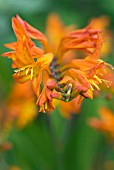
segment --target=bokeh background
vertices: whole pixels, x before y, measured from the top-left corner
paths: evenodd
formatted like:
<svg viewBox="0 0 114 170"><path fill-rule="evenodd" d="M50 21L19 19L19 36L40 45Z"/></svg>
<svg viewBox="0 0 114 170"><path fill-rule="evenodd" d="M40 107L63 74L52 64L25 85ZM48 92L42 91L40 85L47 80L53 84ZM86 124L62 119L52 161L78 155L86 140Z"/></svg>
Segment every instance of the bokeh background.
<svg viewBox="0 0 114 170"><path fill-rule="evenodd" d="M38 114L36 118L31 122L22 128L18 128L14 123L8 132L2 128L1 129L0 142L1 146L0 153L0 170L76 170L114 170L114 150L113 141L110 142L108 138L102 133L95 130L88 125L88 119L91 117L98 117L99 107L106 106L114 112L114 97L110 100L106 100L105 94L100 95L102 96L97 97L93 100L84 100L81 110L79 114L73 114L70 120L65 119L59 112L58 107L51 115L47 115L42 113ZM20 1L12 0L0 0L0 55L8 50L2 45L9 42L15 41L15 37L11 25L11 18L17 14L18 14L36 28L45 33L46 19L50 13L55 12L60 16L65 25L76 24L78 28L82 28L87 25L90 19L104 15L108 16L110 20L110 25L108 29L112 31L112 41L114 37L113 33L114 29L114 0L106 0L102 1L98 0L57 0L18 0ZM3 103L7 100L8 95L9 95L14 81L12 77L13 70L11 68L11 61L6 58L0 57L0 94L1 108ZM113 41L112 44L112 49L108 55L104 60L114 65L114 56ZM3 142L6 141L11 142L9 143L3 147ZM3 119L1 119L1 124L3 123Z"/></svg>

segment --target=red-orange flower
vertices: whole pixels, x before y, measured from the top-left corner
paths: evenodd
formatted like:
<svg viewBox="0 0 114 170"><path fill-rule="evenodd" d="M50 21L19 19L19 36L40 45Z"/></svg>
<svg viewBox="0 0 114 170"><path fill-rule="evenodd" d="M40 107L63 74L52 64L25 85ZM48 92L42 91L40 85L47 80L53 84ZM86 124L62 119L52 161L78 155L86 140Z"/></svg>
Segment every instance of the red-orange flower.
<svg viewBox="0 0 114 170"><path fill-rule="evenodd" d="M54 80L50 79L48 79L44 86L44 87L40 95L39 96L38 100L37 101L38 106L40 106L40 112L49 112L55 109L53 102L53 97L56 98L60 98L60 97L59 93L55 92L57 93L53 93L53 91L56 87L57 89L57 84Z"/></svg>

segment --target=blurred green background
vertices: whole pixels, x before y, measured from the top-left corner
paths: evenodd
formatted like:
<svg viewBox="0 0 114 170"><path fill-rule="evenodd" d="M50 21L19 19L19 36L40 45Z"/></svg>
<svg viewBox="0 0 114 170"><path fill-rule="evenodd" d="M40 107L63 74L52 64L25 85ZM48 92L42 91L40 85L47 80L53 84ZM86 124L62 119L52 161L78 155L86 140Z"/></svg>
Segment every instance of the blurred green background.
<svg viewBox="0 0 114 170"><path fill-rule="evenodd" d="M102 133L98 132L87 125L87 119L94 116L98 117L98 111L99 107L104 105L114 110L113 101L109 101L105 100L103 94L100 98L96 98L92 101L88 100L85 100L82 106L81 113L78 115L73 115L71 120L67 120L61 116L57 108L50 116L45 114L41 113L34 121L22 129L18 129L14 126L10 132L8 137L8 141L12 142L13 148L6 152L1 152L0 157L0 170L8 170L14 165L18 167L22 170L91 170L114 170L114 147L109 143ZM43 32L45 32L46 19L51 12L56 12L60 16L63 21L65 25L75 24L81 28L85 26L91 18L97 17L102 15L106 15L110 17L111 24L109 29L113 31L114 27L114 0L94 0L33 0L18 0L20 1L12 0L0 0L0 53L3 53L8 50L2 45L9 42L15 41L15 37L11 27L11 18L17 14L18 14L36 28ZM12 77L11 61L6 58L0 57L0 86L1 90L0 97L1 101L7 98L11 88L13 80ZM107 61L114 65L113 48L108 60ZM12 167L12 170L16 170L16 167Z"/></svg>

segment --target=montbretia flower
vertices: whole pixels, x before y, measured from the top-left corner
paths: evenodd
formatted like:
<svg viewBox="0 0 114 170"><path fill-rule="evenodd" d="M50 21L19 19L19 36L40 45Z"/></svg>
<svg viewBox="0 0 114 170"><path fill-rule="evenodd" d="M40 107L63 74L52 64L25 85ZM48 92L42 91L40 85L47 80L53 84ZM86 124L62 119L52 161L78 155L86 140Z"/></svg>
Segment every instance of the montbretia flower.
<svg viewBox="0 0 114 170"><path fill-rule="evenodd" d="M100 116L99 120L98 118L90 118L88 122L90 126L100 131L106 133L104 134L110 135L108 136L114 139L114 113L110 110L107 108L104 107L100 109L99 114L100 112Z"/></svg>
<svg viewBox="0 0 114 170"><path fill-rule="evenodd" d="M104 79L105 74L107 74L107 66L111 67L111 65L110 65L99 59L98 60L101 51L102 43L102 39L101 35L99 35L97 44L94 53L88 56L84 59L75 59L70 62L61 68L61 74L64 78L62 79L60 83L64 83L65 84L69 82L72 83L73 87L73 91L71 95L71 99L78 93L79 96L80 94L80 98L82 101L82 98L89 98L93 99L93 93L95 89L98 90L100 90L99 84L103 83L104 82L107 86L108 88L111 84L111 82L107 80Z"/></svg>
<svg viewBox="0 0 114 170"><path fill-rule="evenodd" d="M110 19L109 17L104 15L105 16L96 17L98 18L93 18L91 26L92 29L99 29L103 31L103 37L105 37L105 41L103 45L102 50L101 57L105 57L109 54L110 54L112 47L112 32L108 29L110 25Z"/></svg>
<svg viewBox="0 0 114 170"><path fill-rule="evenodd" d="M82 29L75 30L71 27L66 28L61 22L57 15L53 14L48 19L46 32L48 38L42 33L23 20L17 15L16 18L12 17L12 26L15 34L17 38L17 41L9 44L5 44L6 47L11 49L11 52L7 52L2 55L12 59L13 63L11 67L15 69L15 73L13 75L14 79L20 83L23 83L29 80L33 83L32 84L33 90L37 97L37 104L40 108L40 112L49 112L55 108L53 103L53 99L57 99L66 102L68 102L75 99L76 103L81 103L84 98L93 98L93 93L94 89L100 90L99 84L105 82L109 86L111 83L104 79L104 75L107 74L107 66L111 66L100 59L101 51L103 44L104 40L102 36L102 30L92 28L92 21L89 25ZM81 59L77 57L77 53L74 52L80 50L85 55ZM36 40L40 42L42 47L37 47L35 43L31 39Z"/></svg>
<svg viewBox="0 0 114 170"><path fill-rule="evenodd" d="M48 53L44 54L43 50L35 46L35 44L31 40L26 32L26 31L21 24L16 18L12 18L12 26L16 35L17 39L17 42L12 43L8 44L5 44L5 46L13 50L14 51L4 53L3 56L7 56L12 59L13 63L11 67L16 68L15 73L16 74L13 74L14 79L15 79L19 82L24 82L30 79L31 79L32 81L33 77L37 77L38 74L44 70L48 69L49 66L52 61L53 57L53 55L52 53Z"/></svg>
<svg viewBox="0 0 114 170"><path fill-rule="evenodd" d="M43 111L50 112L50 111L55 109L53 102L53 98L61 99L62 101L62 95L60 93L56 92L54 92L54 89L58 88L58 87L57 83L53 80L52 79L48 79L45 85L44 86L44 87L40 95L39 96L38 100L37 101L38 106L40 106L40 111L43 112Z"/></svg>

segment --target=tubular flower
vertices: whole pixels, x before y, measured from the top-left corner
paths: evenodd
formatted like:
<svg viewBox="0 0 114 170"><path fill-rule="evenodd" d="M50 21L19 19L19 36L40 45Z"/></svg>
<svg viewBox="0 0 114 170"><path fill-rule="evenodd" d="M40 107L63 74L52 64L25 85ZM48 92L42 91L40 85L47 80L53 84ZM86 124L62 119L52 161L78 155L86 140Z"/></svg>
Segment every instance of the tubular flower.
<svg viewBox="0 0 114 170"><path fill-rule="evenodd" d="M99 112L100 114L100 119L96 118L90 118L88 122L90 126L109 135L111 138L114 138L114 115L112 111L111 112L108 108L102 107L104 108L101 108Z"/></svg>
<svg viewBox="0 0 114 170"><path fill-rule="evenodd" d="M99 90L100 90L99 85L100 84L104 82L108 87L111 85L111 82L104 79L104 77L107 73L107 66L111 67L112 66L108 64L103 61L98 59L99 56L101 51L102 43L101 38L102 38L99 34L97 45L95 50L94 53L88 56L84 59L75 59L70 62L64 66L62 67L61 72L62 76L64 77L61 83L70 82L72 83L74 89L71 95L71 99L78 93L82 96L86 98L93 98L93 93L94 89ZM98 42L101 42L100 45Z"/></svg>
<svg viewBox="0 0 114 170"><path fill-rule="evenodd" d="M53 99L63 100L61 101L67 102L72 101L70 100L75 99L76 103L81 103L84 98L93 98L93 93L94 89L100 90L99 85L103 82L109 85L110 83L104 79L104 74L108 73L106 70L109 65L103 61L99 59L101 54L101 49L104 41L100 29L92 29L92 22L84 28L79 30L72 31L73 27L66 29L61 22L57 16L58 15L53 14L49 19L47 23L48 28L46 30L49 42L44 34L34 28L29 24L25 21L21 19L18 15L12 19L12 26L17 38L17 42L4 45L14 51L5 53L2 55L11 58L13 62L12 67L16 69L13 75L14 79L20 83L23 83L31 79L33 90L37 97L37 104L40 108L40 112L49 112L54 109ZM74 51L81 50L84 54L83 59L76 59ZM36 40L41 43L43 48L37 47L31 38ZM51 36L50 32L52 32L52 38ZM65 55L67 62L65 62ZM52 22L53 18L54 20L53 24Z"/></svg>
<svg viewBox="0 0 114 170"><path fill-rule="evenodd" d="M65 27L63 23L57 14L53 13L49 15L46 23L46 34L48 38L48 43L49 43L48 47L49 49L47 50L53 51L54 54L56 54L58 50L60 43L62 39L68 32L73 30L76 26L73 25ZM60 55L61 63L63 64L67 63L74 58L76 58L76 54L73 50L71 51L71 50L69 51L62 56L62 58ZM59 59L59 57L57 54L57 58Z"/></svg>
<svg viewBox="0 0 114 170"><path fill-rule="evenodd" d="M52 53L48 53L43 55L43 50L40 50L42 49L36 47L35 45L31 40L26 32L26 31L21 24L16 18L12 18L12 26L17 38L17 42L12 43L4 45L7 47L14 50L15 51L8 52L3 54L3 56L7 56L12 59L13 63L11 67L16 68L15 73L13 76L18 82L24 82L30 79L32 80L34 76L36 78L39 73L40 72L47 68L47 70L49 66L52 61L53 57L53 55ZM36 62L35 60L36 58Z"/></svg>
<svg viewBox="0 0 114 170"><path fill-rule="evenodd" d="M40 94L38 99L37 102L38 106L40 106L40 110L41 112L45 111L46 112L50 112L50 111L55 109L54 105L53 104L53 98L61 99L62 101L62 95L56 91L53 90L57 88L58 88L57 84L54 80L50 79L48 79L43 89L41 94Z"/></svg>
<svg viewBox="0 0 114 170"><path fill-rule="evenodd" d="M103 31L103 37L105 37L105 43L103 45L101 56L101 57L105 57L111 52L112 44L112 35L111 31L110 31L106 28L109 28L110 24L110 18L106 16L101 16L97 18L94 18L92 21L91 28L94 29L99 29Z"/></svg>

